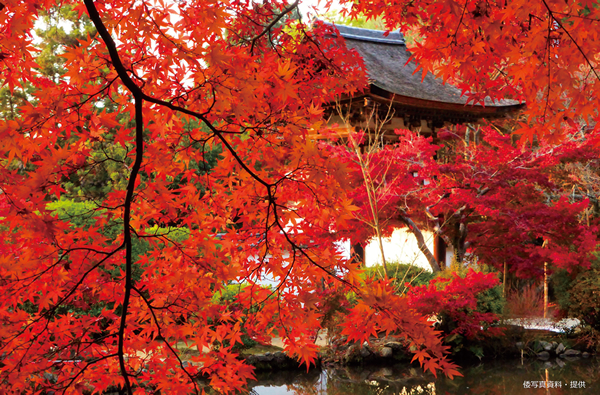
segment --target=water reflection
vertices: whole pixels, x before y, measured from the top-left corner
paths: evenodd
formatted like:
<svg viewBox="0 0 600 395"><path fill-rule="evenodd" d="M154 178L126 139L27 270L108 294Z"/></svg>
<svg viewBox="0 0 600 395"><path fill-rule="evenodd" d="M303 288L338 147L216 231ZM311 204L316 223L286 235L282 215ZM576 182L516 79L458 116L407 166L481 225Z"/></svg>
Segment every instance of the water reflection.
<svg viewBox="0 0 600 395"><path fill-rule="evenodd" d="M464 376L450 380L444 377L435 378L432 374L423 374L420 369L400 364L382 367L372 366L357 368L327 368L323 370L314 369L307 373L298 371L276 372L260 375L257 381L250 386L250 393L256 395L389 395L480 394L484 395L507 394L513 395L522 394L600 394L600 360L596 358L568 361L559 359L548 361L526 361L522 365L520 360L482 363L461 369Z"/></svg>

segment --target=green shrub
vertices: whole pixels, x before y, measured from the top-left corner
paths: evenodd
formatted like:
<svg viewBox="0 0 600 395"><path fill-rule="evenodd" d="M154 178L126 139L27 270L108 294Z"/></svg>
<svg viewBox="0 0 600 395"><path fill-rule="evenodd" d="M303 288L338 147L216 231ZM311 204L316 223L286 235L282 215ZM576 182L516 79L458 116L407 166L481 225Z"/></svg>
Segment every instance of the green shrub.
<svg viewBox="0 0 600 395"><path fill-rule="evenodd" d="M215 292L212 298L213 303L227 304L236 300L238 294L242 292L242 290L248 286L248 284L240 283L242 284L228 284L223 287L220 291Z"/></svg>
<svg viewBox="0 0 600 395"><path fill-rule="evenodd" d="M550 296L563 314L567 314L570 307L571 300L570 296L574 278L577 274L569 273L567 270L561 269L556 271L550 276L549 289Z"/></svg>
<svg viewBox="0 0 600 395"><path fill-rule="evenodd" d="M236 300L238 296L249 284L242 283L240 284L226 284L221 290L214 293L212 300L215 303L217 303L230 306L230 308L236 308L236 304L231 304ZM232 349L239 351L252 348L259 343L247 335L247 331L242 324L242 337L241 335L242 344L237 343ZM228 341L226 341L222 344L225 346L229 345ZM244 317L248 316L246 313Z"/></svg>
<svg viewBox="0 0 600 395"><path fill-rule="evenodd" d="M426 285L436 276L433 273L426 269L409 264L397 263L387 263L388 278L393 282L398 292L401 293L405 292L405 283L409 283L413 286ZM381 279L383 275L383 266L373 266L366 268L364 275L367 277L373 277L376 279Z"/></svg>
<svg viewBox="0 0 600 395"><path fill-rule="evenodd" d="M500 284L495 286L477 294L477 312L484 313L493 313L497 315L501 315L504 313L507 303L503 290L503 285ZM465 278L470 268L474 270L485 274L492 273L498 275L498 271L494 268L486 264L477 263L466 265L453 261L449 270L440 273L440 276L450 278L452 273L456 272L460 277Z"/></svg>
<svg viewBox="0 0 600 395"><path fill-rule="evenodd" d="M590 269L576 268L576 271L557 270L552 274L550 282L550 290L551 296L558 306L560 310L560 315L576 318L596 329L600 329L600 252L596 252L590 264Z"/></svg>
<svg viewBox="0 0 600 395"><path fill-rule="evenodd" d="M76 201L67 199L63 199L58 201L47 203L47 209L51 211L61 220L70 222L74 228L79 228L87 230L94 225L100 216L104 214L107 210L98 208L97 204L91 201ZM109 238L115 238L122 228L122 223L113 219L107 223L103 228L103 234Z"/></svg>
<svg viewBox="0 0 600 395"><path fill-rule="evenodd" d="M58 201L47 203L47 209L51 211L57 216L59 220L68 221L74 229L79 229L86 230L95 225L102 215L106 214L106 210L98 207L97 204L91 201L76 201L67 199L63 199ZM139 257L144 255L152 249L150 243L144 238L140 238L132 237L132 248L133 270L132 275L134 282L140 280L144 270L144 268L138 263ZM185 228L162 228L155 226L144 230L147 234L166 235L171 240L175 242L180 242L186 240L189 236L189 229ZM123 223L121 218L113 218L101 227L100 233L105 236L108 242L113 242L123 230ZM56 310L61 313L69 311L76 314L81 313L97 315L105 305L98 303L89 302L91 313L77 308L71 305L67 305L62 309ZM121 265L112 267L104 270L113 278L120 276L120 271L124 268L125 262ZM165 243L162 240L157 243L159 248Z"/></svg>
<svg viewBox="0 0 600 395"><path fill-rule="evenodd" d="M477 311L484 313L493 313L497 315L502 315L504 311L506 304L506 300L504 297L503 292L502 285L498 285L494 287L486 290L482 292L477 295Z"/></svg>
<svg viewBox="0 0 600 395"><path fill-rule="evenodd" d="M436 315L437 320L436 329L443 333L444 342L451 347L452 353L462 353L471 354L479 358L483 357L484 344L491 339L502 335L502 330L496 326L504 306L501 287L496 273L486 273L470 268L466 271L445 271L433 280L429 286L412 287L408 293L409 303L419 313L426 316Z"/></svg>
<svg viewBox="0 0 600 395"><path fill-rule="evenodd" d="M596 330L600 329L600 256L597 254L589 269L578 274L572 282L572 287L569 294L568 309L569 315L573 317L578 318Z"/></svg>
<svg viewBox="0 0 600 395"><path fill-rule="evenodd" d="M57 215L60 220L69 221L74 228L78 228L86 230L93 226L96 222L106 211L105 209L99 209L95 202L89 201L77 201L64 199L54 202L48 203L47 208ZM189 229L185 228L162 228L156 226L145 229L147 234L163 235L167 235L169 239L175 242L180 242L186 240L189 236ZM103 225L101 232L108 240L114 240L123 230L122 218L113 218ZM132 238L132 255L134 263L143 255L151 250L149 242L144 239ZM142 272L138 272L137 277L138 280Z"/></svg>

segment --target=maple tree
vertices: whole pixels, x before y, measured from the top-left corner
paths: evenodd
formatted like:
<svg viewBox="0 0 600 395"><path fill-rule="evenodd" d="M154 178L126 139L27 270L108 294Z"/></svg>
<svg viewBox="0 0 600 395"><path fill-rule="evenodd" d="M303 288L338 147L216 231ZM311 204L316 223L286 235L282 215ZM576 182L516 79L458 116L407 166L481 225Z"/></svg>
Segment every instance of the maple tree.
<svg viewBox="0 0 600 395"><path fill-rule="evenodd" d="M592 163L599 154L595 138L572 136L559 145L551 144L541 139L535 148L514 145L510 137L492 128L481 128L478 142L467 143L462 138L452 144L452 139L445 140L447 146L446 157L440 163L438 179L433 183L442 188L435 193L435 200L427 204L426 215L436 226L438 232L454 249L456 262L463 262L468 249L484 262L502 269L503 263L507 263L511 271L521 277L538 277L542 275L543 261L551 262L557 267L572 269L577 266L589 264L589 258L597 243L595 225L581 219L590 202L581 198L569 201L571 189L565 187L559 180L570 175L565 165L571 163ZM544 249L543 241L550 243Z"/></svg>
<svg viewBox="0 0 600 395"><path fill-rule="evenodd" d="M309 30L301 23L280 23L298 5L272 1L260 7L249 1L125 2L68 2L3 0L0 12L2 79L10 97L20 97L9 116L0 121L0 144L3 148L0 176L1 258L0 346L2 350L0 389L11 392L100 392L113 387L125 392L204 392L197 378L207 378L211 387L223 392L239 391L253 374L233 350L243 334L262 341L281 336L288 354L309 365L317 355L313 337L323 313L318 309L322 282L336 279L336 287L357 292L357 302L339 325L350 341L363 341L380 332L406 337L424 368L455 376L455 366L446 357L439 333L385 282L364 283L355 264L341 258L335 242L355 209L346 195L344 166L332 160L308 138L308 133L323 126L321 106L366 84L359 59L322 25ZM40 70L32 31L39 10L51 11L68 6L69 15L88 16L93 28L84 36L55 48L64 63L51 76ZM228 283L245 283L234 302L214 298ZM98 171L110 169L121 178L98 189L89 189L89 180L107 179ZM202 352L185 362L176 346L181 341Z"/></svg>
<svg viewBox="0 0 600 395"><path fill-rule="evenodd" d="M477 295L498 285L499 281L496 274L492 273L486 274L469 269L464 278L453 272L451 278L439 277L431 281L429 285L413 286L408 291L408 299L410 304L421 313L429 315L437 314L447 328L445 332L447 338L457 334L469 339L499 336L504 331L499 327L492 327L499 319L498 315L490 311L478 311L478 304Z"/></svg>
<svg viewBox="0 0 600 395"><path fill-rule="evenodd" d="M383 164L379 154L384 146L385 137L382 129L384 124L390 121L393 115L390 107L386 115L382 120L373 107L368 114L364 123L371 126L367 134L362 130L356 130L352 125L349 114L344 114L341 103L336 103L336 111L344 122L341 130L345 131L348 150L340 147L330 146L326 142L324 149L333 148L333 153L344 161L349 162L349 168L355 170L360 169L359 175L354 177L353 181L358 182L361 186L355 189L361 196L349 196L356 202L361 203L362 210L358 209L353 212L355 218L369 227L371 232L367 229L366 234L374 233L378 244L384 274L388 275L387 263L383 243L383 232L390 217L385 196L390 194L390 188L397 190L400 186L396 179L388 180L390 176L387 172L394 171L392 178L401 177L403 173L390 165L389 160ZM330 141L338 141L340 137L344 140L344 136L340 136L336 133L327 134L327 130L324 130ZM358 234L353 231L354 238ZM385 152L383 156L387 158Z"/></svg>
<svg viewBox="0 0 600 395"><path fill-rule="evenodd" d="M414 235L422 252L427 258L433 271L439 271L440 267L424 241L423 230L429 230L441 237L454 253L454 261L461 264L470 259L478 259L501 270L505 264L511 272L520 277L538 277L542 275L544 262L551 262L556 267L571 270L579 266L589 265L589 259L597 243L597 228L594 221L584 220L590 207L587 196L580 194L573 199L572 189L581 184L573 174L573 169L593 166L600 153L596 140L593 136L574 135L557 146L541 139L535 148L514 144L510 135L491 127L478 127L476 139L470 126L459 126L440 130L435 145L432 139L407 130L396 130L398 142L364 154L370 164L370 179L378 186L376 198L386 225L383 230L387 236L397 227L407 227ZM348 165L351 187L350 195L363 212L369 212L363 169L356 162L356 150L351 146L322 144L324 148ZM373 233L356 223L348 232L368 239ZM546 247L541 246L544 239L549 243ZM358 138L365 132L357 132Z"/></svg>
<svg viewBox="0 0 600 395"><path fill-rule="evenodd" d="M375 228L380 235L390 236L395 227L408 227L415 236L420 250L429 261L432 271L439 272L440 266L427 246L421 227L414 222L412 210L419 212L431 190L429 185L423 185L435 176L438 166L433 158L438 147L432 143L432 139L421 136L408 130L395 130L399 141L394 144L382 145L377 136L371 135L363 130L352 130L347 144L340 145L323 142L320 147L347 165L349 178L351 183L349 194L359 209L355 215L358 219L380 217ZM374 232L359 223L346 230L349 236L353 236L363 240L369 239ZM362 152L357 148L361 143L368 148ZM332 140L337 136L332 132Z"/></svg>

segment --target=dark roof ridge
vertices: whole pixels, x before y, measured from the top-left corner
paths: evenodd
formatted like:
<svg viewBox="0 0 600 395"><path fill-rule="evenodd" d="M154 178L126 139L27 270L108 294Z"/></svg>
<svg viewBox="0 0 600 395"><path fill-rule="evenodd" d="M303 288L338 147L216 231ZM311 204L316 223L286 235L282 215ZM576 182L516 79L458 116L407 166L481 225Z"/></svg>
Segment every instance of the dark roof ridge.
<svg viewBox="0 0 600 395"><path fill-rule="evenodd" d="M340 35L346 39L366 42L370 42L382 44L399 45L405 46L404 36L399 31L390 31L387 36L384 35L386 31L355 27L321 21L325 24L336 27L340 33Z"/></svg>
<svg viewBox="0 0 600 395"><path fill-rule="evenodd" d="M463 106L467 111L480 111L484 107L512 110L519 109L523 105L515 100L507 99L493 100L487 96L482 103L468 103L469 96L456 87L445 83L441 78L437 78L431 73L422 74L417 72L417 64L406 47L404 39L399 31L391 32L387 37L383 37L384 31L352 27L320 21L319 22L338 29L340 36L344 37L347 48L355 50L363 59L371 87L386 92L385 97L395 95L397 101L403 98L413 99L416 107L442 106L446 104ZM429 102L423 102L416 104L419 100Z"/></svg>

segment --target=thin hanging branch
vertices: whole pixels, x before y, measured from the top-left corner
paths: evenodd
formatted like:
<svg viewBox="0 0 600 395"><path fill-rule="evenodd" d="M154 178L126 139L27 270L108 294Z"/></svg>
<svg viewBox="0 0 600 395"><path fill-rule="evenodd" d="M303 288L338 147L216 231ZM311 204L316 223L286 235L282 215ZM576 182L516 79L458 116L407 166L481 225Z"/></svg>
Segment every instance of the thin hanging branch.
<svg viewBox="0 0 600 395"><path fill-rule="evenodd" d="M582 54L586 62L598 80L600 81L600 76L592 64L590 60L581 47L574 38L571 34L565 27L561 20L554 15L555 13L550 8L546 1L542 0L542 2L546 8L549 14L553 21L557 23L557 24L567 35L571 40L576 47L578 51Z"/></svg>

